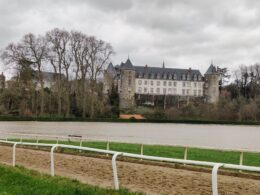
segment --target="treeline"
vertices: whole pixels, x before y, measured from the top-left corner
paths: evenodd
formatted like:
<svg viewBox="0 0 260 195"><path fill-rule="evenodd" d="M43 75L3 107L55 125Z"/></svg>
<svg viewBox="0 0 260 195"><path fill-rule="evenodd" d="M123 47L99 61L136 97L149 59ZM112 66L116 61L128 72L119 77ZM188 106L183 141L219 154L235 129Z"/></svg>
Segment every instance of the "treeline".
<svg viewBox="0 0 260 195"><path fill-rule="evenodd" d="M111 55L114 53L112 46L104 41L77 31L67 31L56 28L43 35L35 35L31 33L24 35L22 39L17 43L10 43L1 53L1 57L4 63L6 69L10 69L15 70L15 76L11 80L7 82L7 87L3 89L0 95L0 114L13 114L24 116L48 116L52 115L68 117L74 116L87 117L92 118L110 114L110 108L106 103L102 93L102 85L99 79L104 67L109 63ZM55 74L49 74L45 71L53 72Z"/></svg>
<svg viewBox="0 0 260 195"><path fill-rule="evenodd" d="M259 63L254 65L243 65L239 67L239 69L234 72L233 77L233 82L227 84L228 80L230 77L227 73L227 69L221 74L220 83L220 95L218 103L212 104L207 103L202 99L196 99L188 103L190 104L184 104L180 107L172 106L164 110L160 108L155 109L144 113L148 118L154 118L172 120L214 120L237 121L260 121L260 67Z"/></svg>

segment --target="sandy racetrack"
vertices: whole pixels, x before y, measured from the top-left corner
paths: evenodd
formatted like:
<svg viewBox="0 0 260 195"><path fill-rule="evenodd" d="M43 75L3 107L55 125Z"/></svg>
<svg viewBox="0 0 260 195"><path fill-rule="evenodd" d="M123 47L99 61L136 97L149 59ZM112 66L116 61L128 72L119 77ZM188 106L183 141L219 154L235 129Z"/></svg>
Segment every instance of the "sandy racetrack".
<svg viewBox="0 0 260 195"><path fill-rule="evenodd" d="M146 165L120 161L117 163L120 186L130 189L133 191L142 191L148 194L186 194L190 195L201 194L211 194L211 174L202 172L185 170L159 166L153 165ZM55 174L77 179L84 183L88 183L94 185L113 188L113 178L112 173L111 160L108 160L99 158L78 156L58 153L59 154L55 154ZM240 194L245 195L256 194L260 194L260 180L248 179L221 175L218 177L219 181L219 194ZM50 173L50 153L45 151L39 151L27 149L17 148L17 164L32 169L45 173ZM0 146L0 162L8 164L11 164L12 158L12 147Z"/></svg>

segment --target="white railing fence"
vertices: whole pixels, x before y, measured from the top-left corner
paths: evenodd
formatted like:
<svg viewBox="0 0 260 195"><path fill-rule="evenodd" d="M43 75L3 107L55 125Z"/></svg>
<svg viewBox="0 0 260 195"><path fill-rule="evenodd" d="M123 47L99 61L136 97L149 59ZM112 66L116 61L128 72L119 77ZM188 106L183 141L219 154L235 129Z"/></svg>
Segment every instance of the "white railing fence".
<svg viewBox="0 0 260 195"><path fill-rule="evenodd" d="M13 147L13 156L12 163L14 167L16 164L16 149L17 145L38 146L51 147L50 156L51 163L50 168L50 172L53 177L55 174L55 165L54 152L56 148L65 148L78 150L82 150L100 153L113 155L112 158L112 165L114 185L115 190L119 190L119 184L116 160L118 156L122 156L132 158L138 159L142 159L154 161L167 162L185 164L201 166L213 167L212 172L212 180L211 178L212 186L212 195L218 195L218 184L217 186L218 181L217 179L218 169L221 167L229 169L242 170L247 171L260 172L260 167L249 166L239 165L220 163L208 162L202 161L186 160L171 158L160 157L143 155L137 154L127 153L114 151L87 147L69 145L59 144L48 144L38 143L20 142L6 141L0 140L0 143L5 144L11 144Z"/></svg>
<svg viewBox="0 0 260 195"><path fill-rule="evenodd" d="M52 141L56 140L56 144L58 144L63 141L73 141L73 140L78 142L79 146L83 146L83 142L89 142L91 141L96 142L100 141L101 142L106 142L106 150L110 150L111 143L115 141L108 139L92 139L85 137L77 136L73 137L73 135L71 136L60 136L52 135L54 136L48 135L30 134L10 133L1 132L1 136L0 139L8 141L8 140L19 139L20 143L27 139L35 140L36 143L39 143L41 141L48 140L52 140ZM170 146L175 147L184 148L183 158L184 160L188 160L188 153L190 149L203 149L219 151L226 152L238 152L240 156L239 155L239 160L238 164L243 166L244 158L244 154L245 152L250 153L259 153L260 155L260 151L256 150L234 149L227 149L229 148L222 149L210 147L198 147L194 146L176 145L167 145ZM140 154L142 155L144 154L145 144L141 143L130 143L133 144L139 144L140 146Z"/></svg>

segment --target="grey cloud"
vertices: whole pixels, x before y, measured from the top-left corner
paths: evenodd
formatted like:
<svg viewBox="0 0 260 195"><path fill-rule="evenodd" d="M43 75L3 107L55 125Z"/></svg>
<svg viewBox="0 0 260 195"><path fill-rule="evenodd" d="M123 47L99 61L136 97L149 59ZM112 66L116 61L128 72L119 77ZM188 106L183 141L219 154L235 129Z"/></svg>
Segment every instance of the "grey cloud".
<svg viewBox="0 0 260 195"><path fill-rule="evenodd" d="M0 48L4 48L8 43L18 41L25 33L32 32L36 34L43 34L52 28L57 27L69 30L73 29L82 31L87 34L94 35L111 43L115 50L116 54L112 61L117 64L126 59L129 53L133 63L140 65L146 65L161 66L164 59L167 67L186 67L199 68L204 72L212 59L217 63L228 66L231 69L236 69L241 63L249 63L260 62L260 30L259 26L260 22L260 2L256 0L195 0L83 0L56 0L58 1L46 0L42 1L38 0L0 0Z"/></svg>

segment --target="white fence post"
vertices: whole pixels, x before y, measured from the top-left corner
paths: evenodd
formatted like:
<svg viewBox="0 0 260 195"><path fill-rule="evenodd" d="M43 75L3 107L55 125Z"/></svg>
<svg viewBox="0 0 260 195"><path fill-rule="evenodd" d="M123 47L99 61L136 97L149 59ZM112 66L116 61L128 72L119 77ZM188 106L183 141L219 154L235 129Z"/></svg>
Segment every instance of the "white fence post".
<svg viewBox="0 0 260 195"><path fill-rule="evenodd" d="M115 190L119 190L119 186L118 175L117 171L116 160L117 156L123 154L121 153L115 153L112 158L112 167L113 171L114 185Z"/></svg>
<svg viewBox="0 0 260 195"><path fill-rule="evenodd" d="M214 166L212 170L212 195L218 195L218 184L217 177L218 169L222 166L224 165L219 163L215 165Z"/></svg>
<svg viewBox="0 0 260 195"><path fill-rule="evenodd" d="M50 154L51 158L51 176L54 176L55 174L54 158L54 151L56 147L57 149L58 145L53 145L55 146L52 146Z"/></svg>
<svg viewBox="0 0 260 195"><path fill-rule="evenodd" d="M59 137L57 137L56 140L56 144L59 144Z"/></svg>
<svg viewBox="0 0 260 195"><path fill-rule="evenodd" d="M82 144L83 142L81 137L80 142L80 147L82 147Z"/></svg>
<svg viewBox="0 0 260 195"><path fill-rule="evenodd" d="M185 147L184 156L184 160L187 160L188 151L188 147Z"/></svg>
<svg viewBox="0 0 260 195"><path fill-rule="evenodd" d="M13 146L13 155L12 164L15 168L16 162L16 145L19 143L14 143Z"/></svg>
<svg viewBox="0 0 260 195"><path fill-rule="evenodd" d="M23 140L22 136L20 136L20 142L24 141Z"/></svg>
<svg viewBox="0 0 260 195"><path fill-rule="evenodd" d="M144 147L143 143L142 145L141 143L141 153L139 154L143 155Z"/></svg>
<svg viewBox="0 0 260 195"><path fill-rule="evenodd" d="M110 145L109 140L107 140L107 144L106 149L108 152L110 149ZM109 156L109 154L106 154L106 156Z"/></svg>
<svg viewBox="0 0 260 195"><path fill-rule="evenodd" d="M80 140L80 147L82 147L82 137ZM79 152L82 152L82 150L79 150Z"/></svg>
<svg viewBox="0 0 260 195"><path fill-rule="evenodd" d="M240 152L240 160L239 164L242 165L243 165L243 152Z"/></svg>

